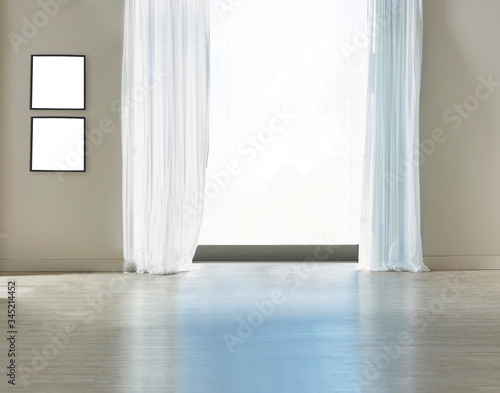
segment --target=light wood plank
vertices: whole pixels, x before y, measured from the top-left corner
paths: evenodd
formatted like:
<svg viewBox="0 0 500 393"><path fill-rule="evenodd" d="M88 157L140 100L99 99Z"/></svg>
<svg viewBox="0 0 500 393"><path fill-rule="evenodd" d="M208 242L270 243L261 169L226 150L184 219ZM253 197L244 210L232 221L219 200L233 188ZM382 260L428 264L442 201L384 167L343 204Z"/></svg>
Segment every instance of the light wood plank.
<svg viewBox="0 0 500 393"><path fill-rule="evenodd" d="M6 286L9 279L17 282L17 358L19 366L16 390L24 392L138 392L142 393L167 392L186 393L307 392L500 392L500 376L496 367L500 362L500 271L433 272L422 274L357 272L354 264L324 263L316 265L297 263L225 263L195 264L195 271L168 276L158 276L112 273L17 274L5 273L0 279L0 368L7 365ZM237 336L241 319L255 321L247 337ZM7 376L3 372L0 381L1 391L7 391ZM225 333L237 338L229 348L224 339Z"/></svg>

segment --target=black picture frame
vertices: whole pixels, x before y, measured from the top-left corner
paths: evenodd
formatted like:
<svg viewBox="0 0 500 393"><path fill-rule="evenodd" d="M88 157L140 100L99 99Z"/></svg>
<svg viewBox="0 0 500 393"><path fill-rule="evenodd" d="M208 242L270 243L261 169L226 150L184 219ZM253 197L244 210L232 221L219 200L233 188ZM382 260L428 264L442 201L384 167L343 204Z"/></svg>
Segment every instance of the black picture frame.
<svg viewBox="0 0 500 393"><path fill-rule="evenodd" d="M86 172L86 127L86 117L60 116L32 116L31 119L30 152L30 172ZM47 167L43 168L39 167L38 158L36 164L37 168L34 168L34 155L38 153L34 150L40 149L40 146L34 146L35 139L38 140L38 136L35 138L35 134L38 130L35 130L35 123L37 119L62 119L83 120L83 126L81 138L78 143L82 144L81 158L82 160L82 169L70 169L72 168L65 169L64 166L68 166L68 152L66 152L66 159L65 163L54 161L51 164L51 168ZM59 135L63 135L65 131L59 130ZM71 154L78 154L78 151ZM76 145L77 150L80 148ZM68 148L68 145L64 146ZM70 147L74 149L74 146Z"/></svg>
<svg viewBox="0 0 500 393"><path fill-rule="evenodd" d="M86 73L87 62L86 55L62 54L33 54L31 57L30 90L30 110L86 110ZM37 105L38 97L40 93L38 87L35 87L35 83L38 86L37 80L41 77L37 76L40 70L35 70L35 61L38 59L43 60L41 59L49 58L55 60L51 58L68 58L72 59L81 58L83 61L83 75L79 76L79 79L82 78L79 83L83 82L81 94L82 105L76 106L68 106L66 107L58 105ZM50 94L57 95L57 91L53 91L55 87L57 90L57 83L49 88L42 90L50 90ZM50 83L50 77L48 81L44 81L44 83ZM66 83L64 88L68 88ZM61 73L58 74L60 78ZM65 101L62 98L61 101ZM37 66L40 67L39 63ZM55 78L54 74L52 77Z"/></svg>

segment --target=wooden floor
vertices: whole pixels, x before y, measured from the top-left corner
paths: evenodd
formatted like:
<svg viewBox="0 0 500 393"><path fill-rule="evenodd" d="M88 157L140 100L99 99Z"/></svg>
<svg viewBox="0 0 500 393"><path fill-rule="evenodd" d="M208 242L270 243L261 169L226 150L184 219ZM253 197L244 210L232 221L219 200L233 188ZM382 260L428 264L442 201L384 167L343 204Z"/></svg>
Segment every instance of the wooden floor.
<svg viewBox="0 0 500 393"><path fill-rule="evenodd" d="M0 369L0 391L45 392L231 393L416 392L500 392L500 271L434 272L421 274L357 272L353 264L324 263L316 266L297 263L212 263L195 265L195 271L171 276L130 275L108 273L78 274L12 275L0 277ZM8 364L7 281L17 281L16 305L16 388L9 386L5 370Z"/></svg>

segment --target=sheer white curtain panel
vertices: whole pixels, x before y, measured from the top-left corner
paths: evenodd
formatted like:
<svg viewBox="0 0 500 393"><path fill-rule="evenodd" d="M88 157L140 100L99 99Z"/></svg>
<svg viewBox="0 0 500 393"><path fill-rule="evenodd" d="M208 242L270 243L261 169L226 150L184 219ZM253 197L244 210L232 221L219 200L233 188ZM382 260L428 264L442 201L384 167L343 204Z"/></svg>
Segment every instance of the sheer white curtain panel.
<svg viewBox="0 0 500 393"><path fill-rule="evenodd" d="M121 109L122 119L123 190L123 210L125 271L155 274L169 274L190 270L198 239L203 209L203 197L208 150L209 10L208 0L126 0Z"/></svg>
<svg viewBox="0 0 500 393"><path fill-rule="evenodd" d="M361 231L358 268L373 271L399 271L420 272L429 270L423 262L420 227L419 152L419 107L422 49L422 0L369 0L370 45L367 108L367 125L363 185Z"/></svg>

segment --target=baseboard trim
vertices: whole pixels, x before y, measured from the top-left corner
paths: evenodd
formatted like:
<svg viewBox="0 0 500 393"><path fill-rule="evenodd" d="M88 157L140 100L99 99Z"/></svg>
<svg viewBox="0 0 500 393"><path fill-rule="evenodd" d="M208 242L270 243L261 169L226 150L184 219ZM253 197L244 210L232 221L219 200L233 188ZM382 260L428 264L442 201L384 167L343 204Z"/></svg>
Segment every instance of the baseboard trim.
<svg viewBox="0 0 500 393"><path fill-rule="evenodd" d="M460 270L500 270L500 256L429 256L424 258L424 263L433 271Z"/></svg>
<svg viewBox="0 0 500 393"><path fill-rule="evenodd" d="M62 259L36 260L4 259L0 261L0 272L123 272L124 263L123 259Z"/></svg>
<svg viewBox="0 0 500 393"><path fill-rule="evenodd" d="M4 259L0 261L0 272L122 272L124 267L124 261L121 259L62 259L38 260ZM429 256L424 258L424 263L433 271L466 270L500 270L500 256Z"/></svg>

